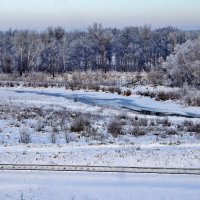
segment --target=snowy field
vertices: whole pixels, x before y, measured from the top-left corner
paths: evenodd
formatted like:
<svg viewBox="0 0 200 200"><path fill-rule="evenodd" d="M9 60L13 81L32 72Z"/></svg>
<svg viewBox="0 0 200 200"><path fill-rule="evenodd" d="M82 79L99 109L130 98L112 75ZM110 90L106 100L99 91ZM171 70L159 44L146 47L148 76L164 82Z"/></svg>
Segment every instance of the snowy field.
<svg viewBox="0 0 200 200"><path fill-rule="evenodd" d="M68 173L60 172L20 172L0 171L0 199L5 200L14 200L12 199L29 200L53 199L62 200L135 200L199 200L200 192L200 180L199 176L177 175L164 175L142 174L133 174L107 173L103 174L99 173L80 173L66 172Z"/></svg>
<svg viewBox="0 0 200 200"><path fill-rule="evenodd" d="M124 106L133 109L149 109L157 112L174 113L189 115L194 117L200 114L200 107L186 107L175 102L170 101L164 102L158 102L147 97L143 97L134 94L129 97L101 92L81 91L74 91L52 88L44 89L17 87L19 88L0 88L0 163L13 163L56 164L66 164L99 165L159 167L183 167L200 168L200 147L199 118L171 117L146 116L123 108ZM107 128L111 120L119 121L121 127L120 134L110 133ZM86 120L82 131L72 129L73 125L80 116L83 116L82 121Z"/></svg>
<svg viewBox="0 0 200 200"><path fill-rule="evenodd" d="M60 147L57 145L40 145L36 146L26 145L13 146L15 145L4 146L0 148L0 159L2 164L10 163L21 164L47 164L60 165L58 164L67 165L74 165L119 166L149 167L169 167L200 168L200 146L185 145L179 146L174 145L170 146L166 145L161 146L157 145L152 146L148 145L139 146L135 145L114 145L108 144L106 145L98 145L82 146L64 145L64 147Z"/></svg>

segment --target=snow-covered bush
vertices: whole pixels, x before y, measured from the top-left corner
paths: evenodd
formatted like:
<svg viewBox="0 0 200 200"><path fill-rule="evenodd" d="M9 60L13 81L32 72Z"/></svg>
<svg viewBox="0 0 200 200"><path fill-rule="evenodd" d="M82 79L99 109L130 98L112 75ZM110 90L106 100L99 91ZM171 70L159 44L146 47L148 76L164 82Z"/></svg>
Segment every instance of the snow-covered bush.
<svg viewBox="0 0 200 200"><path fill-rule="evenodd" d="M122 125L121 121L117 120L113 119L115 120L110 121L108 125L107 124L107 129L109 133L110 133L114 136L116 137L121 134L122 134Z"/></svg>
<svg viewBox="0 0 200 200"><path fill-rule="evenodd" d="M161 71L156 70L152 69L147 75L148 82L151 84L158 85L164 84L163 83L163 72Z"/></svg>
<svg viewBox="0 0 200 200"><path fill-rule="evenodd" d="M56 143L57 139L57 133L53 131L50 133L50 142L54 144Z"/></svg>
<svg viewBox="0 0 200 200"><path fill-rule="evenodd" d="M129 89L123 93L125 94L123 95L127 96L131 96L132 95L132 91Z"/></svg>
<svg viewBox="0 0 200 200"><path fill-rule="evenodd" d="M37 122L35 129L37 132L40 132L44 129L45 125L44 121L41 119L40 118Z"/></svg>
<svg viewBox="0 0 200 200"><path fill-rule="evenodd" d="M167 135L178 135L178 134L177 130L173 129L167 129L165 133Z"/></svg>
<svg viewBox="0 0 200 200"><path fill-rule="evenodd" d="M68 143L73 142L77 140L77 135L75 133L71 133L67 132L65 134L65 139L66 143Z"/></svg>
<svg viewBox="0 0 200 200"><path fill-rule="evenodd" d="M157 93L156 100L160 101L161 99L161 101L172 100L179 100L181 97L181 95L179 91L170 91L166 92L162 91L158 91Z"/></svg>
<svg viewBox="0 0 200 200"><path fill-rule="evenodd" d="M129 134L134 136L137 137L146 135L146 134L145 130L140 127L136 126L135 127L131 127L129 130Z"/></svg>
<svg viewBox="0 0 200 200"><path fill-rule="evenodd" d="M128 120L129 119L128 115L126 111L122 111L118 116L118 119L121 120Z"/></svg>
<svg viewBox="0 0 200 200"><path fill-rule="evenodd" d="M19 133L20 133L20 141L21 143L25 143L26 144L31 143L31 139L30 135L28 131L24 129L21 129Z"/></svg>
<svg viewBox="0 0 200 200"><path fill-rule="evenodd" d="M71 125L71 131L74 132L81 132L85 130L89 127L91 123L90 120L81 115L82 116L77 117L79 118L74 119L74 120Z"/></svg>
<svg viewBox="0 0 200 200"><path fill-rule="evenodd" d="M187 104L192 106L196 106L200 107L200 96L199 95L197 96L190 96L188 95L185 99L185 100Z"/></svg>
<svg viewBox="0 0 200 200"><path fill-rule="evenodd" d="M192 125L187 127L187 131L190 132L196 133L200 134L200 124L198 123L193 123Z"/></svg>
<svg viewBox="0 0 200 200"><path fill-rule="evenodd" d="M136 116L135 118L131 119L131 125L134 126L146 127L148 124L148 119L146 118L139 118Z"/></svg>

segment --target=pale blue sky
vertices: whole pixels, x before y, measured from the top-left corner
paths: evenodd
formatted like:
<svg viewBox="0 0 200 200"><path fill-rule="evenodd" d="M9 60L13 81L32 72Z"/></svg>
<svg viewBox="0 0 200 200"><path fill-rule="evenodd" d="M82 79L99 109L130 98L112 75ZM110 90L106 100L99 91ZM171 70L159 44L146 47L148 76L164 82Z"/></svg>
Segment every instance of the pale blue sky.
<svg viewBox="0 0 200 200"><path fill-rule="evenodd" d="M104 27L119 27L119 28L127 26L143 25L145 24L150 25L154 28L170 25L176 26L179 28L188 30L195 29L200 29L200 0L0 0L0 29L4 30L9 28L30 29L44 30L47 26L63 26L66 30L81 29L86 29L91 24L95 22L102 23Z"/></svg>

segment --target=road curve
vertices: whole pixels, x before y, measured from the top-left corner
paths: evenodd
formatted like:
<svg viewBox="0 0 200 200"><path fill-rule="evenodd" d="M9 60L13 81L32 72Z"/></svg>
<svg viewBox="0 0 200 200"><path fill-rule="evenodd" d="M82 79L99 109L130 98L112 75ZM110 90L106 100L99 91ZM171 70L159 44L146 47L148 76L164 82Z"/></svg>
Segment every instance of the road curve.
<svg viewBox="0 0 200 200"><path fill-rule="evenodd" d="M68 165L47 165L19 164L0 164L0 170L8 171L9 170L31 171L54 171L73 172L71 171L80 172L99 172L104 173L108 172L115 173L144 173L163 174L177 174L196 175L200 175L200 168L160 168L140 167L126 167L98 166L94 166Z"/></svg>

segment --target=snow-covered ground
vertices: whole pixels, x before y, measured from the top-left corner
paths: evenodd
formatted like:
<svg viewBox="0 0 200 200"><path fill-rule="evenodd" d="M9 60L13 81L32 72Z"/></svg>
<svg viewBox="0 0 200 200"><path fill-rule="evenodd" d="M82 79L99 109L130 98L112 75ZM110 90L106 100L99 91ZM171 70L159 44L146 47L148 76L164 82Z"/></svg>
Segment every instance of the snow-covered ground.
<svg viewBox="0 0 200 200"><path fill-rule="evenodd" d="M134 200L132 199L142 200L199 200L200 192L200 180L199 176L177 175L164 175L142 174L131 174L109 173L102 174L98 173L49 172L28 172L16 171L18 172L0 171L0 199L5 200L14 200L12 199L29 200L53 199L62 200Z"/></svg>
<svg viewBox="0 0 200 200"><path fill-rule="evenodd" d="M174 102L157 102L152 99L135 95L128 97L100 92L78 91L71 91L63 89L51 88L19 88L0 88L0 163L13 163L56 164L60 164L107 165L123 166L174 167L185 167L200 168L200 144L199 133L188 132L182 125L183 123L188 124L192 123L199 124L200 119L187 119L183 117L171 117L165 118L153 116L146 116L126 110L120 107L125 106L131 108L149 108L157 111L178 113L196 115L200 115L200 108L189 107L185 107ZM80 114L86 117L91 116L91 128L88 134L88 129L82 133L70 132L70 123ZM124 120L122 115L121 119L124 133L115 137L107 131L107 126L110 120L115 119L119 121L119 117L121 114L129 117ZM140 118L144 121L142 126L138 124L139 129L145 129L146 134L139 137L130 134L129 129L134 127L136 122L135 118ZM19 141L21 132L29 133L32 141L27 144L23 144ZM52 126L57 135L52 135ZM68 127L60 127L65 125L66 123ZM67 134L67 143L66 140L66 132ZM173 131L176 131L174 135Z"/></svg>
<svg viewBox="0 0 200 200"><path fill-rule="evenodd" d="M34 146L29 145L11 146L0 147L0 161L5 164L10 163L21 164L38 164L69 165L112 166L123 166L146 167L164 167L195 168L200 168L200 145L183 145L179 146L173 145L170 146L166 145L144 145L140 146L134 145L115 145L110 144L97 146L92 145L84 146L71 146L71 145L59 147L59 146L50 145L46 146L42 145Z"/></svg>

